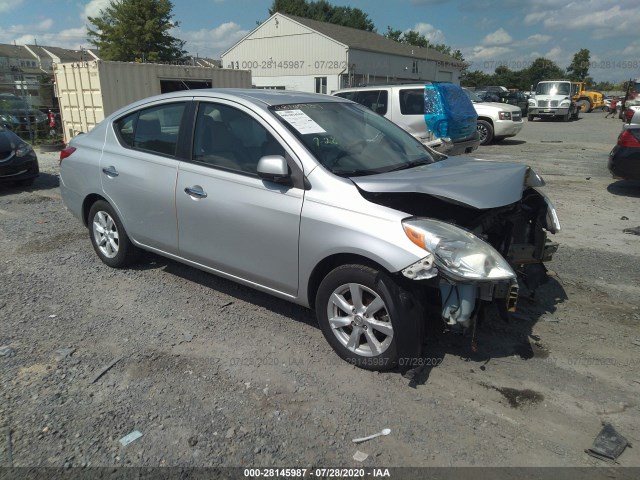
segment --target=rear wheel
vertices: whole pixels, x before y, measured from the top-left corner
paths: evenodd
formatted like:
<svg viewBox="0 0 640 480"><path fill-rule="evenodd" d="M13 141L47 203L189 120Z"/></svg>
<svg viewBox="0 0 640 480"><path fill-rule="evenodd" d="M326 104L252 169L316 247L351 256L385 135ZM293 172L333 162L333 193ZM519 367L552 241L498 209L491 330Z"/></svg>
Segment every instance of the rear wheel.
<svg viewBox="0 0 640 480"><path fill-rule="evenodd" d="M480 145L486 145L490 143L493 139L494 131L492 125L488 122L484 120L477 120L477 129L480 139Z"/></svg>
<svg viewBox="0 0 640 480"><path fill-rule="evenodd" d="M419 304L413 294L400 286L387 274L367 266L354 264L339 267L330 272L322 281L317 293L315 306L318 322L325 338L340 357L352 364L364 369L383 371L393 369L397 364L409 365L402 360L419 356L424 328L424 322Z"/></svg>
<svg viewBox="0 0 640 480"><path fill-rule="evenodd" d="M137 248L131 243L119 218L112 206L104 200L99 200L94 203L90 210L88 220L91 241L95 251L101 260L110 267L117 268L125 267L133 263L137 254Z"/></svg>

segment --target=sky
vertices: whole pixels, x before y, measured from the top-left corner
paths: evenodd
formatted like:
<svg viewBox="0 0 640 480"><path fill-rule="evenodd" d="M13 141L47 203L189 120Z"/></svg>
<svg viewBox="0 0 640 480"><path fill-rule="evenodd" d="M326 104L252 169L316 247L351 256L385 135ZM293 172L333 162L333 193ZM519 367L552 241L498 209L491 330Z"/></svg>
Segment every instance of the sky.
<svg viewBox="0 0 640 480"><path fill-rule="evenodd" d="M610 81L616 83L640 76L640 5L637 0L470 0L329 0L333 4L359 8L369 15L379 33L386 32L388 26L401 31L417 30L433 42L446 44L462 51L471 69L491 73L502 64L515 71L526 67L535 59L542 56L554 61L563 69L569 65L575 53L584 47L591 51L590 75L596 81ZM0 43L36 44L75 49L91 47L86 38L87 16L96 16L111 0L0 0ZM173 20L179 23L171 35L186 41L185 48L190 54L219 59L221 54L267 18L273 0L173 0Z"/></svg>

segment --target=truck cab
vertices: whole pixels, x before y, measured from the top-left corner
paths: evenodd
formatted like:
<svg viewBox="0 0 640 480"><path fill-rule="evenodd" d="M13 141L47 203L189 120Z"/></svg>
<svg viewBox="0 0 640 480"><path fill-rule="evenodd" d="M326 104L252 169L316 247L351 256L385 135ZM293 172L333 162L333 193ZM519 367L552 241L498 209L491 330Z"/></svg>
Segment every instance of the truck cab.
<svg viewBox="0 0 640 480"><path fill-rule="evenodd" d="M567 80L555 80L551 81L542 81L537 84L534 97L529 99L529 104L527 117L529 121L533 121L536 117L559 118L564 121L568 121L572 118L577 120L579 109L572 97L572 88L571 81Z"/></svg>

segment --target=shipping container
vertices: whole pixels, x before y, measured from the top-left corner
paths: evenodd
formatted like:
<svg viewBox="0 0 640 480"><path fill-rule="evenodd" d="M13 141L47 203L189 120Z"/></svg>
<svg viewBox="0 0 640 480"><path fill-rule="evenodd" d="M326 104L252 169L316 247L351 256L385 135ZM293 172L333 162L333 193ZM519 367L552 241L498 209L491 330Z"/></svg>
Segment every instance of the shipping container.
<svg viewBox="0 0 640 480"><path fill-rule="evenodd" d="M65 142L80 132L87 132L107 116L120 108L140 99L163 93L179 90L188 90L200 88L251 88L251 72L247 70L240 70L204 67L179 64L162 64L99 61L56 64L54 68L56 95L59 99L60 111Z"/></svg>

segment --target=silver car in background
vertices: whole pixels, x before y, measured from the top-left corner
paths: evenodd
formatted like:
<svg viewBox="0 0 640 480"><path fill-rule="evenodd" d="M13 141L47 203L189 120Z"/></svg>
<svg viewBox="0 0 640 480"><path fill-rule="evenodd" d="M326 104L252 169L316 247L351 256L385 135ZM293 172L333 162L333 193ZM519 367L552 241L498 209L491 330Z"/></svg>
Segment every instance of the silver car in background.
<svg viewBox="0 0 640 480"><path fill-rule="evenodd" d="M538 273L556 248L545 236L560 229L552 203L536 189L544 182L525 165L488 162L458 156L436 162L422 144L390 121L351 101L323 95L255 90L212 89L171 93L142 100L112 114L87 134L76 136L61 154L61 192L66 207L88 227L93 248L104 263L117 269L133 262L139 249L151 251L314 309L324 337L342 358L365 369L388 370L420 356L428 311L435 306L446 323L457 329L471 329L480 310L495 302L504 312L515 307L518 289L517 272Z"/></svg>

